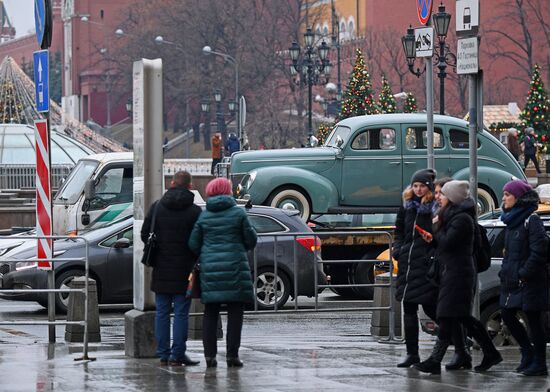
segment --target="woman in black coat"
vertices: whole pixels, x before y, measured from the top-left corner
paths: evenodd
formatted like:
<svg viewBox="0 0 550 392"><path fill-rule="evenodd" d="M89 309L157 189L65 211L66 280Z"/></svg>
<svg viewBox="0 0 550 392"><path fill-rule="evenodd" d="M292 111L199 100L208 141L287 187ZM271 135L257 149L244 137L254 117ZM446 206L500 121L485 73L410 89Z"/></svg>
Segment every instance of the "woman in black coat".
<svg viewBox="0 0 550 392"><path fill-rule="evenodd" d="M457 358L455 365L457 369L471 367L471 358L465 349L463 327L464 322L471 314L476 275L473 259L474 227L476 211L474 201L469 196L469 182L453 180L445 184L441 190L441 208L438 213L438 220L434 237L435 251L434 257L439 266L439 292L437 302L437 319L439 326L438 338L431 355L428 359L413 366L418 370L439 375L441 362L449 345L453 341ZM430 242L430 237L424 239Z"/></svg>
<svg viewBox="0 0 550 392"><path fill-rule="evenodd" d="M539 199L538 195L526 182L515 180L507 183L504 188L502 221L507 225L505 236L505 250L500 273L501 285L500 303L503 320L520 346L522 357L521 362L516 371L528 376L548 375L546 360L546 341L542 318L543 311L548 310L548 274L546 265L548 240L544 227L538 215L534 213L538 207ZM518 311L523 311L527 318L531 333L531 342L525 329L516 317Z"/></svg>
<svg viewBox="0 0 550 392"><path fill-rule="evenodd" d="M398 260L398 272L396 288L396 299L403 302L405 339L407 350L407 358L396 366L401 367L408 367L421 361L418 354L418 342L419 326L417 313L419 305L422 305L424 312L435 321L435 309L438 289L427 280L426 275L429 266L428 262L432 249L431 245L423 239L415 228L415 224L428 232L432 232L432 213L435 206L433 194L433 182L435 178L435 170L427 169L415 172L411 179L411 186L403 194L404 203L397 214L395 233L395 240L393 250L393 257Z"/></svg>

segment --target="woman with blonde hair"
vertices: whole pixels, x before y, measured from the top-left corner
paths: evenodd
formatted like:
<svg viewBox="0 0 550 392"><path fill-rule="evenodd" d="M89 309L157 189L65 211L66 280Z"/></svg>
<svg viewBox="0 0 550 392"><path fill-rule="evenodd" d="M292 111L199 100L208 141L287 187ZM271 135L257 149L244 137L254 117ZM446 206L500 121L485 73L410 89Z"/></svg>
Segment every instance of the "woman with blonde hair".
<svg viewBox="0 0 550 392"><path fill-rule="evenodd" d="M411 186L406 189L403 194L403 205L397 214L394 245L392 255L394 259L398 260L398 269L396 299L403 302L405 340L407 351L407 358L396 366L401 367L408 367L421 361L418 354L418 342L419 326L417 313L420 304L427 316L435 320L436 306L438 289L426 278L429 266L429 261L432 251L432 246L422 238L420 231L432 232L432 214L436 205L434 198L434 181L437 173L432 169L423 169L414 173L411 179Z"/></svg>

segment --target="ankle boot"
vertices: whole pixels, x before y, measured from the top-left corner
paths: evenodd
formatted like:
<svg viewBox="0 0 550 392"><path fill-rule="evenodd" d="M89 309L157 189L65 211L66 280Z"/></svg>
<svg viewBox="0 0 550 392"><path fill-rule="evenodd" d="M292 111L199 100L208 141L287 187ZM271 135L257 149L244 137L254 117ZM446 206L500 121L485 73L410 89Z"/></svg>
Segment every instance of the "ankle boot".
<svg viewBox="0 0 550 392"><path fill-rule="evenodd" d="M216 358L206 357L205 356L205 360L207 368L216 368L217 366L217 362Z"/></svg>
<svg viewBox="0 0 550 392"><path fill-rule="evenodd" d="M499 364L503 359L501 355L496 348L486 329L478 319L473 318L469 331L480 347L484 355L482 362L478 366L474 367L474 371L487 371L493 366Z"/></svg>
<svg viewBox="0 0 550 392"><path fill-rule="evenodd" d="M397 367L403 368L407 368L416 363L420 362L420 358L418 354L418 333L419 335L418 319L416 315L404 314L404 320L405 340L407 351L407 355L405 359L401 362L397 364Z"/></svg>
<svg viewBox="0 0 550 392"><path fill-rule="evenodd" d="M451 361L444 366L448 370L471 369L472 366L471 361L471 356L469 352L466 347L468 346L466 344L467 336L463 334L464 338L463 341L459 343L455 343L455 353Z"/></svg>
<svg viewBox="0 0 550 392"><path fill-rule="evenodd" d="M445 341L438 339L435 344L432 353L428 359L422 362L413 365L414 368L422 372L434 374L441 374L441 362L443 358L450 343L449 341Z"/></svg>
<svg viewBox="0 0 550 392"><path fill-rule="evenodd" d="M230 367L243 367L244 363L237 357L233 358L229 358L229 356L226 360L227 362L227 366Z"/></svg>
<svg viewBox="0 0 550 392"><path fill-rule="evenodd" d="M524 370L528 368L533 360L534 356L534 354L532 346L528 346L521 348L521 360L520 365L516 368L516 372L521 374Z"/></svg>
<svg viewBox="0 0 550 392"><path fill-rule="evenodd" d="M546 361L546 343L542 347L534 346L534 354L533 359L528 367L525 368L522 372L523 375L528 376L544 376L548 375L548 371Z"/></svg>

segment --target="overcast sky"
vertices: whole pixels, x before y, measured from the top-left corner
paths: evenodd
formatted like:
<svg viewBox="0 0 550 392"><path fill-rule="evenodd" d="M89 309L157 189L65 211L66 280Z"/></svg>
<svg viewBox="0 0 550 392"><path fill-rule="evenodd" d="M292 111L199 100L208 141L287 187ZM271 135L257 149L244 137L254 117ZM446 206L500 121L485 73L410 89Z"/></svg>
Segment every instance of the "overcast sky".
<svg viewBox="0 0 550 392"><path fill-rule="evenodd" d="M8 15L12 23L16 29L16 36L19 37L34 31L34 0L3 0Z"/></svg>

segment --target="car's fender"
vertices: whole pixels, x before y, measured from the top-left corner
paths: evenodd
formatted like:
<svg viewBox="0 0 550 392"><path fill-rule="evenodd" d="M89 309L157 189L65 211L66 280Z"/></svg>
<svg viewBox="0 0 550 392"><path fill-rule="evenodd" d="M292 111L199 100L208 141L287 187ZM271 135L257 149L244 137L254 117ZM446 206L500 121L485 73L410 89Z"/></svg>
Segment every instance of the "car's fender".
<svg viewBox="0 0 550 392"><path fill-rule="evenodd" d="M505 184L512 179L512 175L508 172L497 168L480 166L478 168L478 184L490 189L496 198L496 202L498 203L502 197L502 190ZM469 168L463 168L455 173L452 177L457 180L462 180L469 181L470 173Z"/></svg>
<svg viewBox="0 0 550 392"><path fill-rule="evenodd" d="M284 166L274 166L255 169L256 175L254 181L246 193L250 195L250 199L253 204L265 204L274 190L280 187L285 186L302 188L307 194L312 204L312 212L317 213L322 213L327 212L329 207L338 206L338 191L335 185L325 177L313 172L299 168Z"/></svg>

